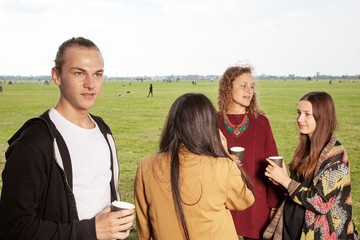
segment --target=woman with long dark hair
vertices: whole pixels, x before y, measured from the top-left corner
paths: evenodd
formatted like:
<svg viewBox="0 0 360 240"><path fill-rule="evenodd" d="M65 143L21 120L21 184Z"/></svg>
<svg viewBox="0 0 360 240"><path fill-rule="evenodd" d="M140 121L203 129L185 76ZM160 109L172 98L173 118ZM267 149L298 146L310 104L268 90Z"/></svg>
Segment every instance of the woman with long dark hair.
<svg viewBox="0 0 360 240"><path fill-rule="evenodd" d="M263 174L267 165L266 158L270 156L274 156L278 155L276 144L274 139L269 121L259 106L257 101L258 99L255 90L255 82L252 76L252 68L249 66L234 66L227 69L223 75L219 82L218 99L219 115L219 127L227 141L227 147L241 147L245 148L242 167L251 179L254 188L256 201L252 206L244 211L231 211L233 219L238 235L242 236L246 239L259 239L266 227L269 223L274 211L281 203L281 189L273 185Z"/></svg>
<svg viewBox="0 0 360 240"><path fill-rule="evenodd" d="M135 203L137 211L137 230L139 239L169 240L183 239L206 240L215 239L234 240L238 239L236 233L229 210L235 209L242 210L250 206L254 201L252 186L249 179L237 166L231 159L222 145L218 128L217 113L210 100L202 94L189 93L179 97L172 105L162 132L159 145L159 152L152 154L140 160L135 180Z"/></svg>
<svg viewBox="0 0 360 240"><path fill-rule="evenodd" d="M352 218L351 186L349 160L345 150L334 134L338 124L336 116L334 103L330 95L325 92L310 92L300 99L297 111L297 118L300 134L299 142L292 161L289 166L290 174L289 178L284 161L282 168L270 161L265 173L275 184L280 184L288 190L288 197L281 206L273 220L265 232L264 237L270 239L359 239Z"/></svg>

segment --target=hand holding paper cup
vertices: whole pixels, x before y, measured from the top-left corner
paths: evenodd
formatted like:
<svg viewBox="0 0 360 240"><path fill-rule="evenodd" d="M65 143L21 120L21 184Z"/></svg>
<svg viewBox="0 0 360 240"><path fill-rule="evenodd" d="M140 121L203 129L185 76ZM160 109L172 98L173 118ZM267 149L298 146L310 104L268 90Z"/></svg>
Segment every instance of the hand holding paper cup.
<svg viewBox="0 0 360 240"><path fill-rule="evenodd" d="M111 204L111 211L113 212L125 210L130 209L135 209L135 206L133 204L125 202L119 201L113 201ZM125 232L120 232L120 234L125 234ZM125 217L124 215L123 217Z"/></svg>
<svg viewBox="0 0 360 240"><path fill-rule="evenodd" d="M282 166L283 157L281 156L269 156L271 157L267 157L272 161L275 162L279 167L283 167Z"/></svg>
<svg viewBox="0 0 360 240"><path fill-rule="evenodd" d="M231 147L230 149L230 153L235 155L236 156L239 163L239 164L237 165L242 166L243 160L243 156L245 149L246 148L240 147Z"/></svg>

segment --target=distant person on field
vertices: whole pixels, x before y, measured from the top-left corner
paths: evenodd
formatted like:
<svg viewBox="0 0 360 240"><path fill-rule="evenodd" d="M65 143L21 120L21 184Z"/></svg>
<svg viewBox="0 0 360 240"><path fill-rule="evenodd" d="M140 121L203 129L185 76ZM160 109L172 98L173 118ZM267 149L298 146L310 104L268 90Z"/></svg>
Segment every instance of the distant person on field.
<svg viewBox="0 0 360 240"><path fill-rule="evenodd" d="M103 239L125 239L128 235L134 219L133 210L125 210L112 213L109 206L112 200L119 200L118 185L119 169L115 144L112 134L109 128L101 118L89 114L89 110L95 103L101 91L103 83L104 65L102 54L96 45L90 40L80 37L65 41L59 48L55 61L55 67L51 70L53 81L60 89L60 98L55 107L43 113L40 117L31 119L24 124L9 141L10 145L6 153L6 163L2 174L3 184L0 205L0 239L64 239L84 239L88 240ZM125 235L118 232L125 231Z"/></svg>
<svg viewBox="0 0 360 240"><path fill-rule="evenodd" d="M150 93L152 98L153 96L153 88L152 84L150 84L148 96L146 97L149 97Z"/></svg>
<svg viewBox="0 0 360 240"><path fill-rule="evenodd" d="M217 113L210 100L202 94L189 93L181 96L173 103L163 130L159 145L159 151L140 160L136 175L134 189L135 204L137 209L137 230L139 240L151 239L156 240L188 239L197 240L207 240L211 239L224 240L234 240L238 239L231 215L229 210L244 210L254 202L254 197L250 180L243 171L239 169L227 153L222 144L218 128Z"/></svg>
<svg viewBox="0 0 360 240"><path fill-rule="evenodd" d="M3 92L3 88L0 84L0 92L2 93Z"/></svg>
<svg viewBox="0 0 360 240"><path fill-rule="evenodd" d="M290 175L289 177L284 161L282 168L267 159L269 164L266 170L265 175L276 184L282 185L288 191L288 196L281 206L264 234L264 239L325 239L360 239L352 219L352 209L351 188L349 159L343 146L337 139L334 133L338 124L333 100L327 92L311 92L306 94L300 99L297 110L297 122L300 134L299 141L294 157L289 166Z"/></svg>

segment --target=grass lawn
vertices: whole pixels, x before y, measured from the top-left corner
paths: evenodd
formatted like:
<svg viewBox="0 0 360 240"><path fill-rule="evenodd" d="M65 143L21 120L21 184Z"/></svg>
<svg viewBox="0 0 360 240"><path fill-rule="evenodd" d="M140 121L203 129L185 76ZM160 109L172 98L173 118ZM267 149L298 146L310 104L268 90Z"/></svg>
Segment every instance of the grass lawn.
<svg viewBox="0 0 360 240"><path fill-rule="evenodd" d="M159 138L166 116L171 105L178 96L188 92L196 92L203 93L211 99L216 107L218 81L198 81L196 85L192 85L191 81L181 81L177 83L159 82L142 82L133 81L130 86L128 81L122 82L105 82L102 93L96 104L91 111L92 114L101 116L111 128L117 143L119 159L121 169L120 178L120 191L122 200L133 203L133 181L139 159L153 152L157 151ZM358 227L360 223L360 177L358 173L360 168L360 147L359 143L360 137L360 82L348 81L340 83L334 81L332 85L328 85L328 81L280 81L264 80L256 82L256 90L259 96L261 106L269 118L280 155L284 156L286 163L291 161L298 139L298 128L296 122L296 110L299 98L309 91L326 91L331 94L335 102L340 123L340 129L336 132L338 140L345 146L351 162L351 167L353 211L353 217ZM36 85L36 83L19 83L12 85L3 85L5 91L0 94L0 173L3 169L5 162L4 154L8 146L7 141L27 119L38 116L45 110L54 106L59 96L57 87L53 84L47 85ZM153 84L154 97L147 98L150 83ZM136 232L134 228L129 239L136 239ZM117 97L120 93L124 97Z"/></svg>

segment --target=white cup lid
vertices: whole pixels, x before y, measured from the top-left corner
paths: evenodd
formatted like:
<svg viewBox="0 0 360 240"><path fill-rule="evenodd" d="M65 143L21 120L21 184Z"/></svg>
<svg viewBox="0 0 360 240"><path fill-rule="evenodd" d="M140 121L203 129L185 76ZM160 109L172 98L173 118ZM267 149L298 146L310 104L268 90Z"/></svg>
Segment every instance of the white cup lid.
<svg viewBox="0 0 360 240"><path fill-rule="evenodd" d="M114 201L113 200L112 205L118 208L125 209L133 209L136 207L133 204L125 202L119 201Z"/></svg>
<svg viewBox="0 0 360 240"><path fill-rule="evenodd" d="M236 152L246 151L245 150L245 148L241 147L231 147L230 150Z"/></svg>

